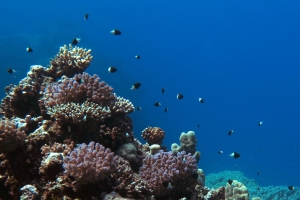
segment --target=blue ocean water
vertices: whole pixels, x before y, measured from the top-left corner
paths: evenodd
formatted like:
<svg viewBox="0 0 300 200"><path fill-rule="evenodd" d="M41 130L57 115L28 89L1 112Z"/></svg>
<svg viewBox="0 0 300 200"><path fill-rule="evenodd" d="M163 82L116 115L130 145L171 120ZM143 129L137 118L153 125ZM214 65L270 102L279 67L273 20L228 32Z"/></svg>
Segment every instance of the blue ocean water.
<svg viewBox="0 0 300 200"><path fill-rule="evenodd" d="M166 132L164 143L170 150L171 143L179 143L179 137L182 132L195 131L198 140L197 149L202 153L199 165L206 174L229 170L243 172L245 176L256 180L261 186L278 185L291 185L300 186L299 124L300 118L300 62L299 58L300 48L300 1L294 1L194 1L123 1L119 0L109 1L40 1L32 0L28 2L18 0L1 2L0 23L1 64L2 76L0 83L1 89L10 84L17 84L28 72L30 65L37 64L46 66L51 58L58 52L60 46L68 44L75 38L82 38L78 46L92 49L93 61L87 72L91 74L95 73L114 88L117 94L131 100L137 108L139 105L143 109L130 115L133 120L135 136L141 140L141 131L148 126L159 126ZM142 82L141 88L133 91L129 89L134 82ZM115 66L119 72L112 74L107 72L108 66ZM233 159L227 156L233 152L241 153L241 158ZM119 29L123 33L119 36L110 34L111 29ZM18 72L11 75L5 71L11 67ZM182 100L175 99L178 93L185 95ZM33 49L33 54L25 51L27 45ZM198 103L198 97L204 98L205 104ZM161 102L161 106L155 108L153 104L157 101ZM90 16L86 22L83 17L87 12ZM139 61L134 58L137 53L142 57ZM161 87L166 89L165 95L161 93ZM232 129L234 133L230 136L226 134ZM6 96L3 89L0 98ZM219 149L225 153L218 154ZM257 126L261 120L263 125ZM168 107L168 113L163 112Z"/></svg>

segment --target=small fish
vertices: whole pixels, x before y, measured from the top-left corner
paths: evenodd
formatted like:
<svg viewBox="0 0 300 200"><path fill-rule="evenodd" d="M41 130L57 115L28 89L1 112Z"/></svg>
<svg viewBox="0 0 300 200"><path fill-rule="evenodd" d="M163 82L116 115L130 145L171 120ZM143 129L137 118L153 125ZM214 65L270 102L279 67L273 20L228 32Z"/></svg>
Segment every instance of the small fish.
<svg viewBox="0 0 300 200"><path fill-rule="evenodd" d="M191 177L196 180L198 179L198 173L197 172L193 174L192 173Z"/></svg>
<svg viewBox="0 0 300 200"><path fill-rule="evenodd" d="M141 110L142 108L141 107L137 107L137 110Z"/></svg>
<svg viewBox="0 0 300 200"><path fill-rule="evenodd" d="M141 83L137 82L138 83L134 83L131 88L131 90L135 90L139 88L141 85Z"/></svg>
<svg viewBox="0 0 300 200"><path fill-rule="evenodd" d="M26 50L28 52L33 52L33 49L31 47L27 47Z"/></svg>
<svg viewBox="0 0 300 200"><path fill-rule="evenodd" d="M233 153L229 155L229 156L235 159L239 158L240 156L240 154L236 152Z"/></svg>
<svg viewBox="0 0 300 200"><path fill-rule="evenodd" d="M258 126L262 126L263 122L262 121L258 123Z"/></svg>
<svg viewBox="0 0 300 200"><path fill-rule="evenodd" d="M257 190L260 190L260 188L257 188Z"/></svg>
<svg viewBox="0 0 300 200"><path fill-rule="evenodd" d="M167 106L164 110L165 114L168 110Z"/></svg>
<svg viewBox="0 0 300 200"><path fill-rule="evenodd" d="M16 72L14 69L10 68L6 71L10 74L12 74Z"/></svg>
<svg viewBox="0 0 300 200"><path fill-rule="evenodd" d="M128 132L125 134L127 138L128 136L129 138L129 133Z"/></svg>
<svg viewBox="0 0 300 200"><path fill-rule="evenodd" d="M183 95L179 93L177 96L178 101L179 100L183 98L184 96Z"/></svg>
<svg viewBox="0 0 300 200"><path fill-rule="evenodd" d="M220 150L219 152L218 150L218 154L223 154L223 151Z"/></svg>
<svg viewBox="0 0 300 200"><path fill-rule="evenodd" d="M228 180L228 184L232 185L233 181L234 180Z"/></svg>
<svg viewBox="0 0 300 200"><path fill-rule="evenodd" d="M108 72L110 73L114 73L117 72L117 68L116 68L112 66L108 68Z"/></svg>
<svg viewBox="0 0 300 200"><path fill-rule="evenodd" d="M154 105L154 106L158 106L157 107L161 105L161 103L160 102L156 102Z"/></svg>
<svg viewBox="0 0 300 200"><path fill-rule="evenodd" d="M77 45L80 41L82 39L78 38L75 38L73 39L71 44L73 45Z"/></svg>
<svg viewBox="0 0 300 200"><path fill-rule="evenodd" d="M90 14L85 14L84 17L85 22L88 18L90 16L88 15Z"/></svg>
<svg viewBox="0 0 300 200"><path fill-rule="evenodd" d="M162 93L163 95L165 91L165 89L164 88L161 89Z"/></svg>
<svg viewBox="0 0 300 200"><path fill-rule="evenodd" d="M198 124L197 127L200 128L200 124Z"/></svg>
<svg viewBox="0 0 300 200"><path fill-rule="evenodd" d="M204 103L204 99L203 98L199 98L199 102L202 103Z"/></svg>
<svg viewBox="0 0 300 200"><path fill-rule="evenodd" d="M112 34L117 35L121 35L121 31L116 29L113 29L111 32Z"/></svg>
<svg viewBox="0 0 300 200"><path fill-rule="evenodd" d="M294 186L288 186L288 188L290 191L294 189Z"/></svg>
<svg viewBox="0 0 300 200"><path fill-rule="evenodd" d="M229 136L233 134L233 130L230 130L228 133Z"/></svg>
<svg viewBox="0 0 300 200"><path fill-rule="evenodd" d="M136 59L140 59L141 58L140 55L135 55L135 56Z"/></svg>

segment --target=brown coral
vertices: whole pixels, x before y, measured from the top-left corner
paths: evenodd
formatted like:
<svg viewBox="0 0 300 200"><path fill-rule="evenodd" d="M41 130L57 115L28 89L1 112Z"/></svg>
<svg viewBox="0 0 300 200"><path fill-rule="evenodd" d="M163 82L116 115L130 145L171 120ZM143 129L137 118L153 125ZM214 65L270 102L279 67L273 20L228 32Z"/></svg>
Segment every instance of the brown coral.
<svg viewBox="0 0 300 200"><path fill-rule="evenodd" d="M142 131L142 135L141 135L143 139L147 141L149 145L156 144L161 144L164 138L165 133L161 128L157 127L150 127L150 126L148 127Z"/></svg>
<svg viewBox="0 0 300 200"><path fill-rule="evenodd" d="M90 120L95 121L102 121L106 118L111 116L110 113L110 108L108 107L103 107L91 102L85 102L81 104L77 103L69 102L65 104L61 104L51 107L49 107L47 112L52 118L57 120L60 121L66 121L71 122L75 124L80 124Z"/></svg>
<svg viewBox="0 0 300 200"><path fill-rule="evenodd" d="M24 131L17 128L16 124L12 121L8 119L2 120L1 118L0 120L0 152L4 152L11 151L17 148L19 145L23 145L26 138L27 137Z"/></svg>
<svg viewBox="0 0 300 200"><path fill-rule="evenodd" d="M71 43L68 48L65 44L62 48L61 46L58 53L55 57L55 58L51 60L49 68L47 71L52 75L52 77L58 78L64 75L69 76L67 77L72 77L74 74L81 73L89 66L91 61L92 61L93 56L91 56L91 52L90 48L89 50L77 47L72 47Z"/></svg>

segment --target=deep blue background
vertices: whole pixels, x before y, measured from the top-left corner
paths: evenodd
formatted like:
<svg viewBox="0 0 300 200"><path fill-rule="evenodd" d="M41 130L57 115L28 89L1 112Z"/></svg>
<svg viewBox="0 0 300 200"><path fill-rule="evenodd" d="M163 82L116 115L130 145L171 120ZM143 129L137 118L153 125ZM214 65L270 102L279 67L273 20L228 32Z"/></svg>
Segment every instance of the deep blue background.
<svg viewBox="0 0 300 200"><path fill-rule="evenodd" d="M160 126L166 133L164 143L169 149L171 144L178 141L180 133L192 130L196 132L198 143L197 148L202 154L199 166L206 174L226 170L241 170L247 177L255 179L262 185L300 185L299 133L300 109L299 105L300 99L300 63L299 59L300 47L300 1L241 1L237 0L227 1L143 1L132 0L82 1L36 1L1 1L0 16L0 64L2 72L1 88L11 83L16 84L25 76L31 64L40 64L46 66L62 45L70 43L75 36L81 38L80 47L91 48L94 59L87 72L92 74L96 73L105 81L114 87L117 94L131 100L136 107L141 106L142 110L131 114L134 124L134 130L136 137L140 138L141 131L148 126ZM234 151L239 152L242 158L234 160L227 156ZM142 82L141 88L134 91L129 89L134 82ZM118 72L110 75L106 69L112 65L118 68ZM122 30L122 35L116 36L109 33L113 29ZM11 76L5 71L11 67L18 72ZM182 93L185 98L179 101L175 98L178 93ZM28 45L35 51L29 54L24 50ZM159 100L163 105L157 108L152 105ZM86 12L91 16L86 22L83 17ZM206 99L204 105L198 102L199 97ZM226 135L231 128L235 131L232 136ZM161 87L167 88L165 94L161 94ZM141 55L140 61L133 58L137 54ZM218 150L224 150L224 155L217 154ZM169 112L163 113L165 107L169 107ZM263 121L263 126L258 126L258 121ZM5 95L2 89L1 98Z"/></svg>

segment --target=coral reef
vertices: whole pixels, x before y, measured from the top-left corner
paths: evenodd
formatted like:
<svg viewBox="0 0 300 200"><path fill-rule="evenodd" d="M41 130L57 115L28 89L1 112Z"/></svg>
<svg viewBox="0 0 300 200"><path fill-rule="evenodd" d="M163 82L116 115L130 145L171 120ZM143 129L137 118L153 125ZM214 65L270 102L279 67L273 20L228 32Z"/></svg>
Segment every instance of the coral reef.
<svg viewBox="0 0 300 200"><path fill-rule="evenodd" d="M143 144L134 137L132 121L128 114L132 113L135 109L132 103L128 100L115 94L113 88L103 81L96 75L90 75L84 72L92 61L91 50L66 45L61 47L58 53L47 67L36 65L31 66L27 76L16 85L10 85L5 88L6 96L2 99L0 107L3 117L0 121L0 199L41 199L45 200L62 199L147 199L157 200L170 199L214 200L225 200L225 194L228 200L236 194L247 194L240 192L244 186L233 188L226 186L223 178L219 189L210 189L205 186L206 180L204 172L196 166L200 158L200 152L196 151L196 137L194 132L182 133L180 137L180 146L173 143L171 152L162 144L165 133L160 127L149 127L142 131L142 137L149 143Z"/></svg>

